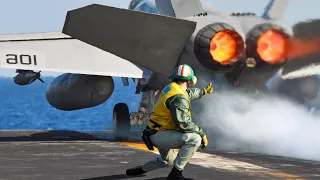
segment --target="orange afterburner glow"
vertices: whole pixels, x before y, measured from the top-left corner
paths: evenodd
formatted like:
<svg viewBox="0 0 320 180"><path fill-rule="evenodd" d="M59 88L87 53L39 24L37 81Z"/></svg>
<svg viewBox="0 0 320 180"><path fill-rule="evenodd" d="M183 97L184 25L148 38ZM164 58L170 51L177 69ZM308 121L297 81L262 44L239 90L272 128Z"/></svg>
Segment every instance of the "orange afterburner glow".
<svg viewBox="0 0 320 180"><path fill-rule="evenodd" d="M237 43L238 43L235 36L239 35L238 34L234 32L232 34L232 31L220 31L212 37L210 44L210 53L213 59L221 64L229 64L233 63L232 60L236 55L237 47Z"/></svg>
<svg viewBox="0 0 320 180"><path fill-rule="evenodd" d="M309 40L291 39L288 46L288 51L287 56L289 59L293 59L295 58L304 56L309 55L315 53L319 53L320 51L320 38L319 38L316 37L311 40Z"/></svg>
<svg viewBox="0 0 320 180"><path fill-rule="evenodd" d="M288 60L307 55L320 52L320 38L315 38L311 40L292 39L288 38L282 33L278 31L274 30L268 30L261 35L257 41L257 51L261 59L266 62L270 64L282 63L286 60Z"/></svg>
<svg viewBox="0 0 320 180"><path fill-rule="evenodd" d="M281 63L285 61L287 55L288 41L284 34L278 31L274 30L269 30L265 32L258 38L257 43L257 51L261 59L266 62L270 64L274 64Z"/></svg>

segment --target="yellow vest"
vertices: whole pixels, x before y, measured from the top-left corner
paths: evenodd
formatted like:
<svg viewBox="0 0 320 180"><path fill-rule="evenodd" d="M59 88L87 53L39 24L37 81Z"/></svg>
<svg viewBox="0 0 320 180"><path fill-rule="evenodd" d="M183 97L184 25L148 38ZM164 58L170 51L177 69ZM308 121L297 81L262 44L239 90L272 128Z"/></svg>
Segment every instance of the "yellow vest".
<svg viewBox="0 0 320 180"><path fill-rule="evenodd" d="M150 121L148 124L149 127L153 129L160 130L173 130L177 129L175 124L172 119L172 117L170 111L166 106L166 100L175 95L180 94L184 95L188 101L189 103L189 115L191 115L190 108L190 100L188 95L186 91L178 84L174 82L173 82L169 84L162 90L159 98L155 105L151 114ZM161 127L159 128L155 127L155 125L153 122L158 123Z"/></svg>

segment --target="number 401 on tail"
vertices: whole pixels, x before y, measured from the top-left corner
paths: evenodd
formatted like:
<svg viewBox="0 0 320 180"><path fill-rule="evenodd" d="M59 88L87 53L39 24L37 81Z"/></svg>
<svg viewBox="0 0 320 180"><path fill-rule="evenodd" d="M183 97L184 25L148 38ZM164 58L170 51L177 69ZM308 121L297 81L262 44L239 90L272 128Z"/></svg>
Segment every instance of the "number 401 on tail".
<svg viewBox="0 0 320 180"><path fill-rule="evenodd" d="M37 65L37 60L36 55L29 55L23 54L19 55L13 54L6 54L7 59L6 60L7 64L14 64L31 65Z"/></svg>

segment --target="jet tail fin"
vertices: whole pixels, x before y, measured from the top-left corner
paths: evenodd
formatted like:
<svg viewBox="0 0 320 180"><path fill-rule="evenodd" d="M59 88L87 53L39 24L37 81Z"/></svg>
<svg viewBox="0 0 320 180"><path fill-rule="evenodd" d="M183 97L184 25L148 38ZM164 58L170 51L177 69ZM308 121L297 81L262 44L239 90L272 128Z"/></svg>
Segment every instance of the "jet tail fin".
<svg viewBox="0 0 320 180"><path fill-rule="evenodd" d="M163 15L170 16L183 19L184 18L192 16L198 14L203 13L204 11L201 4L200 0L155 0L157 9L159 13L159 14Z"/></svg>
<svg viewBox="0 0 320 180"><path fill-rule="evenodd" d="M283 20L284 10L289 3L289 0L270 0L268 4L265 8L265 10L263 14L262 13L262 18L269 19L271 19L281 21Z"/></svg>
<svg viewBox="0 0 320 180"><path fill-rule="evenodd" d="M95 4L68 11L63 29L63 33L72 37L122 58L147 69L165 76L170 76L180 57L180 54L196 28L196 22L179 19L142 12L116 8Z"/></svg>

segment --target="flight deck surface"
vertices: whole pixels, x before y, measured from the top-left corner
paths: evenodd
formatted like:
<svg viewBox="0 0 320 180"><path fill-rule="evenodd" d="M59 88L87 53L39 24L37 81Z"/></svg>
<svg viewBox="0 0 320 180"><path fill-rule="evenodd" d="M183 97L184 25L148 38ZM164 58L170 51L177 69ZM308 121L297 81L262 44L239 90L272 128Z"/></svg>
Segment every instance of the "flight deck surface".
<svg viewBox="0 0 320 180"><path fill-rule="evenodd" d="M143 163L157 156L157 151L149 152L139 139L139 133L133 134L129 142L115 142L112 137L112 131L98 132L52 131L0 131L0 155L1 153L0 176L1 180L65 180L116 180L120 179L137 180L158 180L165 179L172 168L164 168L150 172L145 175L137 177L129 177L125 175L126 169ZM219 152L215 150L199 150L194 156L183 173L187 177L193 178L199 180L224 179L228 180L235 179L320 179L320 162L307 161L281 157L255 154L243 153Z"/></svg>

